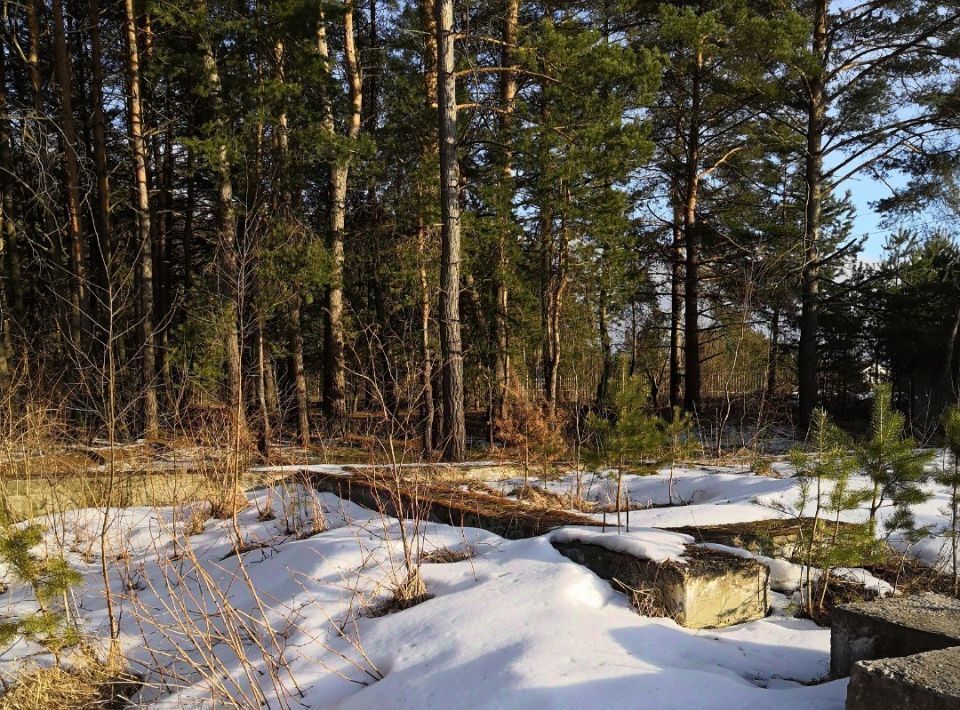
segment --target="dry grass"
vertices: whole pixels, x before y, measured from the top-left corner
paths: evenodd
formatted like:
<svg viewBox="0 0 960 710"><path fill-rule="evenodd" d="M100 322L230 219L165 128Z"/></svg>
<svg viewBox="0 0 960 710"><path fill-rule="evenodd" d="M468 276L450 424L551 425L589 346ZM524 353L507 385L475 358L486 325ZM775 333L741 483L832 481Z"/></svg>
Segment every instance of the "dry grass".
<svg viewBox="0 0 960 710"><path fill-rule="evenodd" d="M538 486L527 484L510 490L506 495L524 503L530 504L539 508L565 510L591 511L596 505L571 492L559 494Z"/></svg>
<svg viewBox="0 0 960 710"><path fill-rule="evenodd" d="M957 596L954 590L952 575L933 567L891 551L884 563L876 565L865 565L865 569L877 577L893 585L897 591L906 594L917 594L925 592L933 592L953 597Z"/></svg>
<svg viewBox="0 0 960 710"><path fill-rule="evenodd" d="M475 549L471 545L458 549L446 547L437 549L421 554L419 560L420 564L446 564L455 563L471 559L475 556Z"/></svg>
<svg viewBox="0 0 960 710"><path fill-rule="evenodd" d="M383 616L410 608L428 600L432 597L428 591L419 569L415 569L407 578L398 583L391 591L391 596L385 601L369 609L366 615L374 618Z"/></svg>
<svg viewBox="0 0 960 710"><path fill-rule="evenodd" d="M71 668L53 667L36 670L22 675L9 690L0 697L0 710L111 710L116 708L133 707L129 700L139 687L139 680L129 672L96 660L92 653L84 652Z"/></svg>
<svg viewBox="0 0 960 710"><path fill-rule="evenodd" d="M247 507L249 503L246 497L241 491L228 489L221 494L209 499L209 517L220 520L226 520L232 518L234 515Z"/></svg>
<svg viewBox="0 0 960 710"><path fill-rule="evenodd" d="M204 532L206 522L212 518L209 508L205 505L191 507L189 514L184 521L184 526L185 534L189 536L198 535Z"/></svg>

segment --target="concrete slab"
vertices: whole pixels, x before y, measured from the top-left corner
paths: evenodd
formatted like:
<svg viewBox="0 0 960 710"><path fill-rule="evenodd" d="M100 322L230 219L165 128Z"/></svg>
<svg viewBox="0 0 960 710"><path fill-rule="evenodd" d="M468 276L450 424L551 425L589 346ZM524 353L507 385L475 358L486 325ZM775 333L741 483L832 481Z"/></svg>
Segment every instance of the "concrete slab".
<svg viewBox="0 0 960 710"><path fill-rule="evenodd" d="M859 661L902 657L925 652L960 646L960 599L929 593L906 597L895 597L843 605L835 608L832 617L831 648L831 673L835 678L850 675L852 666Z"/></svg>
<svg viewBox="0 0 960 710"><path fill-rule="evenodd" d="M796 561L801 555L814 524L813 518L788 518L698 526L685 526L664 529L692 536L699 542L716 543L744 549L757 554ZM863 525L847 523L840 523L841 530L845 533L863 529ZM827 525L821 519L818 538L833 531L833 524Z"/></svg>
<svg viewBox="0 0 960 710"><path fill-rule="evenodd" d="M746 559L693 546L688 547L682 562L671 561L657 562L585 542L552 542L557 550L572 560L581 564L629 595L633 606L642 614L648 616L666 616L689 628L718 628L763 618L768 610L769 572L766 566L752 559Z"/></svg>
<svg viewBox="0 0 960 710"><path fill-rule="evenodd" d="M879 708L919 710L944 710L960 708L960 647L917 654L907 657L858 662L853 666L846 704L846 710L875 710Z"/></svg>
<svg viewBox="0 0 960 710"><path fill-rule="evenodd" d="M399 481L375 469L355 470L347 475L310 471L304 473L317 490L328 492L373 510L395 517L410 518L415 515L423 519L455 526L482 528L509 539L519 539L537 536L564 525L600 526L593 518L560 509L528 505L497 495L466 489L460 486L444 483Z"/></svg>

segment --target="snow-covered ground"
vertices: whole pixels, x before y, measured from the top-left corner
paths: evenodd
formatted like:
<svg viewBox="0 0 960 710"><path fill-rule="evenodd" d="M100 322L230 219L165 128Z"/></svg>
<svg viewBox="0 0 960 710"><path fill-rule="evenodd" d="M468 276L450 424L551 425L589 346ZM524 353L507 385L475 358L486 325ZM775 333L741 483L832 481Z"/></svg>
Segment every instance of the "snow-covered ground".
<svg viewBox="0 0 960 710"><path fill-rule="evenodd" d="M631 527L695 527L787 517L795 513L800 494L799 485L790 466L783 462L774 462L771 475L756 475L748 467L694 466L677 466L673 473L672 502L669 468L661 468L656 475L623 475L623 501L629 501ZM927 501L912 508L917 527L929 527L931 533L918 543L908 543L896 532L889 538L892 545L908 550L910 555L930 565L940 565L946 561L950 490L930 480L923 487L930 497ZM616 499L617 482L614 471L582 473L579 478L579 494L586 501L610 508ZM578 489L578 476L570 473L545 482L535 477L529 482L557 495L574 494ZM505 478L488 483L505 494L525 484L523 478ZM869 512L865 509L845 513L840 517L847 522L865 522ZM852 476L850 486L856 488L870 488L871 482L864 476ZM931 474L941 469L944 455L941 451L929 468ZM880 509L878 516L882 523L894 510L887 506ZM606 519L608 523L614 520L614 515L608 512ZM603 519L603 513L593 513L594 518ZM829 484L825 484L824 495L829 489ZM885 533L880 524L878 534Z"/></svg>
<svg viewBox="0 0 960 710"><path fill-rule="evenodd" d="M201 532L189 529L190 510L138 508L111 510L108 515L110 577L124 654L147 682L140 700L152 707L212 707L230 695L243 706L306 708L442 707L569 708L638 705L660 708L782 708L842 709L847 680L824 682L829 668L829 630L791 616L788 596L772 593L774 611L768 618L720 630L690 631L669 620L640 617L608 583L554 551L549 535L513 542L484 531L427 523L400 523L335 497L297 487L274 487L248 493L252 505L239 515L236 529L230 521L207 520ZM684 542L681 536L648 529L772 518L796 496L796 481L730 469L678 468L673 493L688 504L632 511L633 543L662 556L676 555ZM71 600L89 636L105 638L109 629L98 554L103 511L81 509L47 522L47 547L61 550L85 578ZM473 556L453 563L425 563L420 567L430 600L380 617L373 613L405 578L404 540L425 552L442 549L473 550ZM667 474L625 477L632 504L665 505L668 501ZM0 655L0 672L10 678L24 661L49 662L39 648L22 641ZM15 586L0 597L0 614L28 612L33 603L25 589ZM917 508L920 522L942 522L946 491L933 486L934 500ZM610 479L599 476L584 480L585 497L601 502L609 493ZM933 535L918 550L924 558L939 555L943 540ZM573 475L549 483L550 491L569 492L576 483ZM237 533L248 551L231 556ZM518 484L514 480L495 482L507 491Z"/></svg>

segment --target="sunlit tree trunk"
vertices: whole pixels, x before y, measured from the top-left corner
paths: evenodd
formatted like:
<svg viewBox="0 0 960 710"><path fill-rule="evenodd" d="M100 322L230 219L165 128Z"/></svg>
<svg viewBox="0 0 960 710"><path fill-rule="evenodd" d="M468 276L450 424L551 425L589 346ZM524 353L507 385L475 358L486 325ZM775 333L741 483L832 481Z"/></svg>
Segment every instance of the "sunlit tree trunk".
<svg viewBox="0 0 960 710"><path fill-rule="evenodd" d="M681 406L682 402L682 380L681 376L683 301L684 278L683 271L684 264L683 243L683 215L679 192L679 188L675 188L673 197L674 203L671 250L670 342L669 363L669 395L671 408Z"/></svg>
<svg viewBox="0 0 960 710"><path fill-rule="evenodd" d="M463 359L459 315L461 230L460 217L460 175L457 151L457 113L453 0L436 0L436 11L438 62L438 114L441 202L441 268L440 291L440 327L444 436L444 458L449 461L463 461L466 455L463 378Z"/></svg>
<svg viewBox="0 0 960 710"><path fill-rule="evenodd" d="M151 222L146 149L143 132L140 68L135 11L132 0L125 0L125 25L127 45L127 62L129 97L128 102L131 144L135 169L137 226L138 230L138 265L140 281L140 325L141 363L144 392L143 427L144 436L152 438L157 436L159 428L155 365L154 324L153 264L151 236Z"/></svg>
<svg viewBox="0 0 960 710"><path fill-rule="evenodd" d="M507 248L512 232L510 216L513 176L511 139L507 134L512 127L517 93L516 58L516 48L519 17L519 0L506 0L502 40L501 63L504 70L500 75L500 129L503 139L501 172L503 185L507 192L501 199L501 210L494 277L494 380L495 384L494 405L494 418L501 419L504 415L504 407L510 384L509 333L508 323L509 289L507 282L510 255Z"/></svg>
<svg viewBox="0 0 960 710"><path fill-rule="evenodd" d="M798 359L799 427L803 433L809 428L818 398L818 350L817 337L819 321L819 245L823 176L822 146L826 115L826 100L823 76L828 48L827 23L828 0L816 0L813 30L813 50L818 63L817 68L808 78L808 91L805 174L806 194L806 209L803 239L804 261L801 273L801 305Z"/></svg>
<svg viewBox="0 0 960 710"><path fill-rule="evenodd" d="M418 275L420 289L419 298L420 350L421 361L420 370L420 406L422 445L426 454L432 454L434 449L436 412L434 387L433 352L431 341L431 294L428 273L429 242L434 238L434 233L427 224L423 214L428 193L423 184L418 184L418 194L420 201L417 226ZM420 10L424 31L424 51L423 70L425 105L425 116L437 110L437 46L436 21L433 9L433 0L420 0ZM432 139L425 141L422 157L425 163L435 162L438 151L437 142Z"/></svg>
<svg viewBox="0 0 960 710"><path fill-rule="evenodd" d="M323 404L324 414L339 425L343 426L346 413L346 385L344 351L344 307L343 286L346 201L350 163L349 157L339 157L330 167L330 219L328 229L328 246L331 257L331 283L327 291L324 336L324 377ZM362 112L362 84L355 41L354 18L354 3L349 0L345 4L343 20L344 25L344 64L348 84L349 114L347 125L347 137L355 141L360 135ZM328 102L327 130L334 131L332 104ZM324 36L320 53L330 59Z"/></svg>

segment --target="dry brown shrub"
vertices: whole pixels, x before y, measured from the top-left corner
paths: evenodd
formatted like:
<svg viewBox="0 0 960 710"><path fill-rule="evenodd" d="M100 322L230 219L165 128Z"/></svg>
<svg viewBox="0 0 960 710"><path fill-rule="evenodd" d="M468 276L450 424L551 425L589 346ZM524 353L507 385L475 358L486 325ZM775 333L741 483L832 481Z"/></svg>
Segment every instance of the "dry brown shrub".
<svg viewBox="0 0 960 710"><path fill-rule="evenodd" d="M563 435L566 422L560 412L550 416L543 404L532 400L521 391L513 389L508 394L504 404L504 414L495 423L498 435L507 446L516 449L523 458L525 465L532 465L539 468L545 478L551 464L567 454L568 447Z"/></svg>
<svg viewBox="0 0 960 710"><path fill-rule="evenodd" d="M492 495L502 495L501 491L493 486L483 481L473 480L466 484L468 490Z"/></svg>

